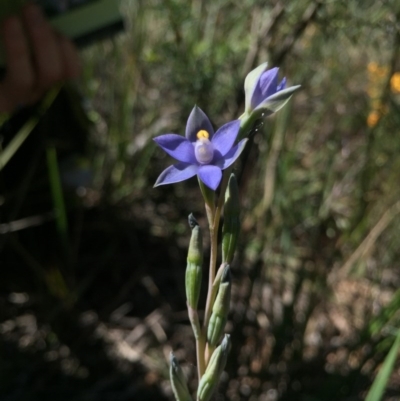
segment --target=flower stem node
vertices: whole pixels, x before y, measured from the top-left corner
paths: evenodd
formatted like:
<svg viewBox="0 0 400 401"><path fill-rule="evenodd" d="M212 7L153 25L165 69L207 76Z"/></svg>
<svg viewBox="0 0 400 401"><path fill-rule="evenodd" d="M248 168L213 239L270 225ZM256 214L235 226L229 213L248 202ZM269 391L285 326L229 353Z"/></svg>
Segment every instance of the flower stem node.
<svg viewBox="0 0 400 401"><path fill-rule="evenodd" d="M211 347L215 347L218 343L223 334L226 323L228 318L230 302L231 290L231 274L229 265L226 265L222 274L217 296L215 301L213 305L212 312L208 326L207 331L207 341Z"/></svg>
<svg viewBox="0 0 400 401"><path fill-rule="evenodd" d="M229 264L232 262L235 251L240 229L240 212L239 191L237 181L235 175L231 174L225 195L224 214L224 222L222 230L222 262Z"/></svg>
<svg viewBox="0 0 400 401"><path fill-rule="evenodd" d="M210 361L208 365L205 373L201 379L198 387L197 398L198 401L209 401L215 391L219 382L220 377L226 365L227 359L230 350L231 344L230 337L227 333L219 346L215 350L211 357Z"/></svg>
<svg viewBox="0 0 400 401"><path fill-rule="evenodd" d="M193 401L188 389L185 377L181 368L176 358L172 352L170 354L170 380L173 392L177 401Z"/></svg>

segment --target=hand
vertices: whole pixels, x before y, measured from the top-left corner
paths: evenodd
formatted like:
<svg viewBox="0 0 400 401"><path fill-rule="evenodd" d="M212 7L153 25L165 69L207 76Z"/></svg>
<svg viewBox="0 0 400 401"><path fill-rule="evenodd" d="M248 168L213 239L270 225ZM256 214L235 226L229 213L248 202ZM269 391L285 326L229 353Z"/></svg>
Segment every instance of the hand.
<svg viewBox="0 0 400 401"><path fill-rule="evenodd" d="M69 79L77 77L80 73L80 63L77 51L72 43L59 33L55 32L37 5L29 4L23 8L21 18L13 15L4 21L1 31L6 59L6 72L4 80L0 84L0 112L13 112L17 107L34 104L44 95L44 93L54 85Z"/></svg>

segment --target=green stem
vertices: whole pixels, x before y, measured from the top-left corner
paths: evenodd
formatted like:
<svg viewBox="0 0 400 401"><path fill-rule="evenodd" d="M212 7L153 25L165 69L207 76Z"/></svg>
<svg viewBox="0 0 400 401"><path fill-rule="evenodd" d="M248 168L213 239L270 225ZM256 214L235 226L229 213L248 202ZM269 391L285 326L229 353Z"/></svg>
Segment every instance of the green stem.
<svg viewBox="0 0 400 401"><path fill-rule="evenodd" d="M206 204L207 217L209 222L210 238L210 255L209 276L209 280L203 328L202 332L205 336L209 322L217 291L213 287L216 275L217 254L218 240L218 229L225 198L225 194L233 166L224 171L219 198L216 208L214 205L214 199L211 200L208 196L205 185L199 180L200 185ZM242 121L238 136L239 139L244 138L259 117L257 117L254 112L252 115L243 114L240 118ZM204 348L203 357L205 358L207 366L210 355L204 355L210 353Z"/></svg>
<svg viewBox="0 0 400 401"><path fill-rule="evenodd" d="M221 190L218 201L210 228L210 239L211 245L210 256L209 277L209 281L206 305L204 321L203 327L206 331L207 329L212 310L212 306L215 300L216 293L215 289L213 292L213 286L216 274L217 255L218 239L218 229L225 196L225 193L229 179L232 168L233 167L229 167L224 173L223 180L221 186Z"/></svg>
<svg viewBox="0 0 400 401"><path fill-rule="evenodd" d="M215 277L216 273L217 249L217 238L218 228L217 230L214 224L210 228L210 243L211 241L210 250L210 255L209 276L209 280L207 296L205 314L203 326L205 332L206 332L211 314L212 307L215 297L212 290ZM215 223L215 217L214 220Z"/></svg>
<svg viewBox="0 0 400 401"><path fill-rule="evenodd" d="M47 163L49 176L49 180L55 215L55 219L58 232L61 238L63 245L67 248L68 228L68 224L63 194L60 176L58 166L56 151L54 147L49 147L46 149Z"/></svg>
<svg viewBox="0 0 400 401"><path fill-rule="evenodd" d="M206 346L205 335L203 331L202 332L200 336L196 341L196 347L197 361L198 367L197 365L198 375L198 380L200 381L205 372L206 365L205 362L205 344Z"/></svg>
<svg viewBox="0 0 400 401"><path fill-rule="evenodd" d="M214 218L215 208L215 192L209 188L199 179L198 180L200 189L202 193L205 204L206 212L209 225L210 226L212 226Z"/></svg>
<svg viewBox="0 0 400 401"><path fill-rule="evenodd" d="M197 310L193 309L189 304L187 305L188 311L189 319L191 323L193 332L195 337L196 346L197 362L198 378L199 382L205 371L205 356L204 358L205 350L205 334L200 325L198 314Z"/></svg>
<svg viewBox="0 0 400 401"><path fill-rule="evenodd" d="M216 272L218 248L218 229L225 198L225 193L233 167L233 165L224 171L220 192L217 205L213 211L212 216L209 216L209 209L206 204L207 216L209 220L210 230L210 241L211 245L210 256L210 264L208 282L208 288L206 306L203 325L203 334L207 331L208 324L210 320L212 308L214 303L217 291L213 288ZM256 120L257 119L253 116L242 115L242 124L239 131L238 137L243 138L250 130Z"/></svg>

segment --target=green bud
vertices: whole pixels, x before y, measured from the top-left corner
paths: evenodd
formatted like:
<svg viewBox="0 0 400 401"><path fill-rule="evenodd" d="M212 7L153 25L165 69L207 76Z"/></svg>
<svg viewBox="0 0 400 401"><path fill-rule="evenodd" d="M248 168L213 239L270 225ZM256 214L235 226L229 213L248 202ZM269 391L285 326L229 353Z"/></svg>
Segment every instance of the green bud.
<svg viewBox="0 0 400 401"><path fill-rule="evenodd" d="M170 379L173 392L177 401L192 401L183 372L176 358L172 352L170 354Z"/></svg>
<svg viewBox="0 0 400 401"><path fill-rule="evenodd" d="M198 387L197 398L198 401L208 401L212 396L218 384L221 375L225 367L231 344L230 340L230 336L226 334L222 342L215 350L211 357L210 361L204 374L201 379Z"/></svg>
<svg viewBox="0 0 400 401"><path fill-rule="evenodd" d="M240 229L240 218L239 220L240 210L239 193L237 181L235 175L231 174L228 184L225 196L224 215L224 222L222 230L222 261L225 263L231 263L233 258Z"/></svg>
<svg viewBox="0 0 400 401"><path fill-rule="evenodd" d="M192 231L187 258L187 264L185 280L186 294L188 306L196 310L199 298L201 286L202 275L203 253L202 236L200 228L192 213L189 216L189 224L192 229Z"/></svg>
<svg viewBox="0 0 400 401"><path fill-rule="evenodd" d="M228 317L230 303L231 287L231 276L230 269L229 265L226 265L222 274L218 292L216 299L213 305L212 312L208 326L207 331L207 341L211 347L215 347L219 341L223 334L224 330Z"/></svg>
<svg viewBox="0 0 400 401"><path fill-rule="evenodd" d="M193 214L192 212L188 217L188 223L191 229L192 229L197 226L199 226L199 225L196 219Z"/></svg>

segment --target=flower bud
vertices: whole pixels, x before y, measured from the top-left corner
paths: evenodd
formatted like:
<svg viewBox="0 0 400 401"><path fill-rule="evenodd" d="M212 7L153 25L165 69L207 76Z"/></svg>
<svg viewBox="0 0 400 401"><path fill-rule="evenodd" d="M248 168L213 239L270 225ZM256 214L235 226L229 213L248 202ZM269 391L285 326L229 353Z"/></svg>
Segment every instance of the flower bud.
<svg viewBox="0 0 400 401"><path fill-rule="evenodd" d="M226 334L222 342L215 350L211 357L210 361L204 374L201 379L198 387L197 398L198 401L208 401L212 396L218 384L221 375L225 367L231 344L230 340L230 336Z"/></svg>
<svg viewBox="0 0 400 401"><path fill-rule="evenodd" d="M173 392L177 401L192 401L192 397L190 395L184 375L182 370L176 358L172 352L170 354L170 379Z"/></svg>
<svg viewBox="0 0 400 401"><path fill-rule="evenodd" d="M224 215L224 222L222 230L222 259L223 263L231 263L233 258L240 229L240 218L239 220L240 210L239 193L237 181L235 175L231 174L228 184L225 196Z"/></svg>
<svg viewBox="0 0 400 401"><path fill-rule="evenodd" d="M267 71L268 63L263 63L248 74L245 80L245 115L255 114L258 118L265 117L274 113L281 109L289 100L295 91L297 91L300 87L299 85L286 88L286 78L282 79L280 83L278 81L278 68L273 68Z"/></svg>
<svg viewBox="0 0 400 401"><path fill-rule="evenodd" d="M202 275L203 251L201 230L193 214L189 214L189 224L192 229L192 231L187 258L187 264L185 280L186 294L188 306L189 306L196 311L199 298L201 285Z"/></svg>
<svg viewBox="0 0 400 401"><path fill-rule="evenodd" d="M218 292L217 296L212 309L212 313L210 319L207 330L207 341L211 347L215 347L219 341L223 334L224 330L228 317L230 303L231 287L231 276L230 269L229 265L226 265L222 274Z"/></svg>

